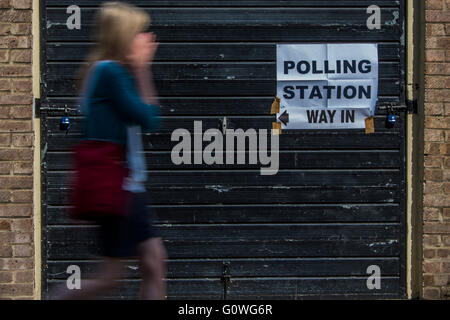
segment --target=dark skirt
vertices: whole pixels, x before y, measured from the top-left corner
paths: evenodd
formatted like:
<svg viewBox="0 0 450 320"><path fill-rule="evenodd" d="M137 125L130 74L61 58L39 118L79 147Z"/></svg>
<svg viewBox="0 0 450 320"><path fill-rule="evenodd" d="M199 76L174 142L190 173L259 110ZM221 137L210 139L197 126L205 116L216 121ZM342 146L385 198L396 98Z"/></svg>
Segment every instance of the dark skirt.
<svg viewBox="0 0 450 320"><path fill-rule="evenodd" d="M120 258L125 257L134 257L140 254L137 249L139 244L151 238L160 237L158 230L153 224L154 216L153 208L146 206L146 199L149 193L137 193L127 192L130 199L130 213L125 217L112 217L104 218L98 221L100 225L100 234L103 251L103 256Z"/></svg>

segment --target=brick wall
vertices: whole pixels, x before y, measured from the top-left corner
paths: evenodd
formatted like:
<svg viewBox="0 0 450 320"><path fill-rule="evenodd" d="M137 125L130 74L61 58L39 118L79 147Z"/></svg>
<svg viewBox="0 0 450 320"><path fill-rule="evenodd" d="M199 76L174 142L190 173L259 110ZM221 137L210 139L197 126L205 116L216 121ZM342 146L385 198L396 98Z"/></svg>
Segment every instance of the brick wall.
<svg viewBox="0 0 450 320"><path fill-rule="evenodd" d="M427 299L450 299L450 161L450 25L450 0L427 0L425 16L426 22L425 49L425 108L424 151L424 221L423 230L424 234L423 243L423 297Z"/></svg>
<svg viewBox="0 0 450 320"><path fill-rule="evenodd" d="M34 293L34 259L33 236L33 142L32 119L32 48L31 24L32 18L32 0L0 0L0 299L32 298Z"/></svg>

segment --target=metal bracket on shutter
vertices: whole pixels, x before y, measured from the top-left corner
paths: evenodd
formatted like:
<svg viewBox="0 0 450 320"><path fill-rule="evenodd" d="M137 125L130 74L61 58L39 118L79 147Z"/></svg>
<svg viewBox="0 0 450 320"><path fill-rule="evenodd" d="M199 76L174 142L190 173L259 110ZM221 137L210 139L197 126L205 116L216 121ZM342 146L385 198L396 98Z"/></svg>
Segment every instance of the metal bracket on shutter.
<svg viewBox="0 0 450 320"><path fill-rule="evenodd" d="M41 112L45 112L51 116L55 116L67 114L71 116L75 116L80 115L80 113L79 108L67 107L67 105L66 105L59 107L53 106L46 104L45 104L40 108Z"/></svg>
<svg viewBox="0 0 450 320"><path fill-rule="evenodd" d="M223 264L223 268L221 280L222 280L224 286L223 289L223 299L225 300L227 299L228 285L232 282L231 277L230 266L230 262L228 261L224 261Z"/></svg>
<svg viewBox="0 0 450 320"><path fill-rule="evenodd" d="M35 118L40 118L41 106L41 102L40 98L34 98L33 102L33 106L34 114Z"/></svg>
<svg viewBox="0 0 450 320"><path fill-rule="evenodd" d="M417 99L413 99L415 100L407 100L408 113L415 114L419 113L418 112L418 106Z"/></svg>
<svg viewBox="0 0 450 320"><path fill-rule="evenodd" d="M377 108L379 110L388 110L401 111L405 111L412 114L416 114L418 111L417 100L408 100L407 99L406 104L393 105L395 104L388 104L378 105Z"/></svg>

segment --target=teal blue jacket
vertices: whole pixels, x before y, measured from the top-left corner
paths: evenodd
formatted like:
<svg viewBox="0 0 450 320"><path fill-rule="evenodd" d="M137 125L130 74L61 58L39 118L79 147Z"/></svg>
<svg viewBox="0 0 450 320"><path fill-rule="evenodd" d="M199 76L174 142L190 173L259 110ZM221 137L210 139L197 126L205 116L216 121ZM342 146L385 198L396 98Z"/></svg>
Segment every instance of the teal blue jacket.
<svg viewBox="0 0 450 320"><path fill-rule="evenodd" d="M134 78L125 67L114 61L111 60L99 61L91 71L90 80L87 84L85 91L84 104L88 108L81 111L87 115L87 119L83 125L83 130L85 138L89 139L109 141L119 143L125 146L127 145L127 126L140 125L143 131L151 132L157 130L160 125L160 110L159 106L147 104L140 98Z"/></svg>

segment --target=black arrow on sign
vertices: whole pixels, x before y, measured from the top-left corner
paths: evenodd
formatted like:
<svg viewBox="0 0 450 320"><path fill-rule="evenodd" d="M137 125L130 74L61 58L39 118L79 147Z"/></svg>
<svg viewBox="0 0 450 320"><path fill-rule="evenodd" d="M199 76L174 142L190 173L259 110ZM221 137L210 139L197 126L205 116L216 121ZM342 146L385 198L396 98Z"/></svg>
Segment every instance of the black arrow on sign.
<svg viewBox="0 0 450 320"><path fill-rule="evenodd" d="M288 115L287 110L285 110L279 117L278 119L286 126L289 121L289 113Z"/></svg>

